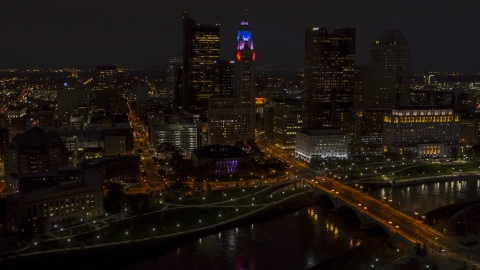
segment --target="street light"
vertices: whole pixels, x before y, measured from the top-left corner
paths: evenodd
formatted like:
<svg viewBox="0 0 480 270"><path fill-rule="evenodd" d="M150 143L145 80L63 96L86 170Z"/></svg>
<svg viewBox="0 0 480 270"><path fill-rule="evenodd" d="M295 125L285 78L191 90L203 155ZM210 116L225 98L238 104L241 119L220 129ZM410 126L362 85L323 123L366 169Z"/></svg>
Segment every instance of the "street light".
<svg viewBox="0 0 480 270"><path fill-rule="evenodd" d="M363 225L365 225L365 221L367 208L365 205L364 210L363 221Z"/></svg>
<svg viewBox="0 0 480 270"><path fill-rule="evenodd" d="M338 196L339 192L337 190L335 198L336 199L335 206L336 210L338 207Z"/></svg>

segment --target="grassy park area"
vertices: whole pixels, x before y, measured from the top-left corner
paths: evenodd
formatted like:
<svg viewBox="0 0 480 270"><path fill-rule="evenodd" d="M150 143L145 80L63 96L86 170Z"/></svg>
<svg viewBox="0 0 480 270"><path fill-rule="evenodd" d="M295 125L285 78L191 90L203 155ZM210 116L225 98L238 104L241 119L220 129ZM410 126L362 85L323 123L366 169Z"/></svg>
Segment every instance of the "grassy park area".
<svg viewBox="0 0 480 270"><path fill-rule="evenodd" d="M370 174L355 180L364 180L370 182L385 182L389 179L403 180L424 177L435 177L447 175L460 174L465 173L480 172L480 162L477 161L471 162L452 164L413 164L396 166L392 166L384 168L377 168L374 175Z"/></svg>
<svg viewBox="0 0 480 270"><path fill-rule="evenodd" d="M300 195L306 191L295 189L293 185L285 184L272 187L262 186L221 190L213 190L205 199L197 198L196 204L193 200L183 205L177 204L150 213L132 214L122 219L115 215L100 222L109 225L99 226L83 225L70 229L59 230L55 232L56 238L47 238L42 241L34 240L34 245L25 252L43 251L54 249L61 249L126 241L145 239L152 239L158 236L173 236L179 233L188 232L229 221L262 208L266 209L273 203L293 195ZM211 205L211 203L222 201L226 203ZM253 197L256 201L252 206ZM234 197L239 199L233 201Z"/></svg>

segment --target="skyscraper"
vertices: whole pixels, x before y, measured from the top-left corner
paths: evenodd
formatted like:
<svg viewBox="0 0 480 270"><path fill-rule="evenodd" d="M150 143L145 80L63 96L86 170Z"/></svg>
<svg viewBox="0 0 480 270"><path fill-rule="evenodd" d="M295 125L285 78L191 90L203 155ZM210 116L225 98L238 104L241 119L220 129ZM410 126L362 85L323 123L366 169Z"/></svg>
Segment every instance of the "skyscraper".
<svg viewBox="0 0 480 270"><path fill-rule="evenodd" d="M396 106L407 105L409 96L408 89L408 69L409 47L407 41L398 30L384 30L379 34L371 48L371 56L369 68L363 93L363 100L365 108L392 108Z"/></svg>
<svg viewBox="0 0 480 270"><path fill-rule="evenodd" d="M215 86L214 95L230 96L228 97L234 96L234 70L235 64L234 66L235 61L224 60L220 60L215 63Z"/></svg>
<svg viewBox="0 0 480 270"><path fill-rule="evenodd" d="M90 88L83 84L71 84L65 83L64 86L57 89L57 93L58 111L63 112L67 112L71 115L75 115L78 114L78 107L85 106L88 102L88 96L90 92Z"/></svg>
<svg viewBox="0 0 480 270"><path fill-rule="evenodd" d="M226 92L222 95L216 97L210 98L209 102L208 117L209 122L208 141L211 144L232 144L238 141L244 141L255 138L255 115L256 111L255 100L255 94L256 90L254 72L254 64L256 60L256 55L250 30L248 26L248 21L242 21L237 37L237 45L234 64L233 85L233 96L228 97L228 87L224 88Z"/></svg>
<svg viewBox="0 0 480 270"><path fill-rule="evenodd" d="M215 72L214 63L220 59L220 24L211 25L205 24L195 24L195 20L189 18L188 13L184 11L183 16L183 72L184 76L183 89L183 109L191 113L198 113L202 112L205 118L208 104L208 99L214 94L214 82Z"/></svg>
<svg viewBox="0 0 480 270"><path fill-rule="evenodd" d="M241 24L237 37L237 50L235 59L234 80L234 89L236 97L238 124L239 123L237 131L237 140L245 141L248 139L255 139L255 115L256 111L255 100L256 89L255 78L255 69L256 53L254 50L254 44L252 38L251 32L248 25L248 21L244 20Z"/></svg>
<svg viewBox="0 0 480 270"><path fill-rule="evenodd" d="M95 73L93 91L94 96L95 100L95 109L102 109L109 110L109 100L115 98L116 94L117 72L116 65L97 65L95 68Z"/></svg>
<svg viewBox="0 0 480 270"><path fill-rule="evenodd" d="M325 27L314 27L305 30L305 88L307 125L311 127L324 126L330 126L341 129L348 134L351 139L354 132L354 121L352 111L351 111L354 106L355 46L355 28L349 28L334 30L333 34L329 34Z"/></svg>
<svg viewBox="0 0 480 270"><path fill-rule="evenodd" d="M176 86L175 82L177 81L175 77L175 75L179 73L175 71L182 67L182 57L180 56L170 56L167 62L166 83L167 96L167 100L169 107L174 106L175 98L175 93L174 95ZM174 108L175 110L178 108Z"/></svg>

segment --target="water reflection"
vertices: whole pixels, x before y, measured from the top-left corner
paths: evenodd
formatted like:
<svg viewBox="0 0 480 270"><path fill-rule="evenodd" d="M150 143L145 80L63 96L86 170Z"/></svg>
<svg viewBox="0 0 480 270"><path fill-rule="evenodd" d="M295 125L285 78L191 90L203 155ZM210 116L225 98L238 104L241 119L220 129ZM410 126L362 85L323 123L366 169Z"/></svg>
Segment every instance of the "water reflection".
<svg viewBox="0 0 480 270"><path fill-rule="evenodd" d="M204 237L186 244L172 251L131 267L137 269L157 269L160 265L162 269L292 269L302 269L307 268L334 257L340 256L343 252L360 245L363 241L354 238L340 229L336 222L324 214L319 207L308 207L288 215L265 222L252 224L227 230Z"/></svg>
<svg viewBox="0 0 480 270"><path fill-rule="evenodd" d="M463 181L453 181L441 183L431 183L402 187L392 189L391 187L374 190L371 190L371 195L382 201L385 196L386 201L392 200L391 205L405 212L413 215L414 212L418 212L422 214L439 207L460 201L476 199L480 199L480 194L479 190L480 184L480 180L473 180Z"/></svg>

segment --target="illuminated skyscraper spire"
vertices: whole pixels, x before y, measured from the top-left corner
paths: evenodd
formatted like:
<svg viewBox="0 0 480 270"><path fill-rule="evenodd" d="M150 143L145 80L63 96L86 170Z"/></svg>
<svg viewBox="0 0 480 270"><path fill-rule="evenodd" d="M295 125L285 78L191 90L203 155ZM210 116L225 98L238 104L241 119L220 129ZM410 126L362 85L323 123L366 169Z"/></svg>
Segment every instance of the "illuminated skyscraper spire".
<svg viewBox="0 0 480 270"><path fill-rule="evenodd" d="M256 55L249 25L247 20L241 22L237 37L237 49L234 76L234 90L236 94L237 104L237 112L238 118L237 122L239 125L237 128L238 135L237 136L238 140L246 141L248 139L255 139L255 96L256 92L254 72L255 68Z"/></svg>
<svg viewBox="0 0 480 270"><path fill-rule="evenodd" d="M256 114L255 97L256 93L255 74L255 67L256 55L254 50L251 32L248 25L246 18L241 22L237 37L237 46L234 64L233 79L233 97L213 97L209 99L208 117L209 121L208 143L213 144L233 144L238 141L246 141L250 139L255 139L255 118Z"/></svg>

